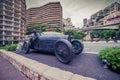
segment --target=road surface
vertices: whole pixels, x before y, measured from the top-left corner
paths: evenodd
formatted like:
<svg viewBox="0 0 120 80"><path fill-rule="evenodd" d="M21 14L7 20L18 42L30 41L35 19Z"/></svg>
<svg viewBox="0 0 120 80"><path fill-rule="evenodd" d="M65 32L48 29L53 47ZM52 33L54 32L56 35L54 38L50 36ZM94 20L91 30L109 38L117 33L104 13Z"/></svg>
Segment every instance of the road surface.
<svg viewBox="0 0 120 80"><path fill-rule="evenodd" d="M119 46L120 48L120 42L117 43L113 42L105 42L101 41L103 42L83 42L84 44L84 52L98 52L103 49L108 47L112 47Z"/></svg>

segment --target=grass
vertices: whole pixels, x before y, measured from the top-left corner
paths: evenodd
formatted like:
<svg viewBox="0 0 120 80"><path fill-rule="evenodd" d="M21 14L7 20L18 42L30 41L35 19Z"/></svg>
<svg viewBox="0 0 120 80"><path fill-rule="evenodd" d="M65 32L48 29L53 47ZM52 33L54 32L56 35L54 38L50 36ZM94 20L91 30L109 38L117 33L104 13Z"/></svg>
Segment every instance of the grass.
<svg viewBox="0 0 120 80"><path fill-rule="evenodd" d="M13 45L4 46L0 47L0 50L4 50L11 51L15 51L17 47L17 44L13 44Z"/></svg>

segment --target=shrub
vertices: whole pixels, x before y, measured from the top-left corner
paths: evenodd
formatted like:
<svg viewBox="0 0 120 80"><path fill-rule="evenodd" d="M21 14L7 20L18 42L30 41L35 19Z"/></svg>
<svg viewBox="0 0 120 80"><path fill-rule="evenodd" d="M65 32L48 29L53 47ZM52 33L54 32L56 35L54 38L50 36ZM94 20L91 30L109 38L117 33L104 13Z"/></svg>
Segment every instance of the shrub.
<svg viewBox="0 0 120 80"><path fill-rule="evenodd" d="M4 49L3 50L7 48L5 46L1 46L0 49Z"/></svg>
<svg viewBox="0 0 120 80"><path fill-rule="evenodd" d="M111 64L110 65L109 67L110 67L114 70L120 72L120 47L115 47L111 48L108 48L104 49L99 52L99 56L103 63L104 59L105 60L109 61L107 62Z"/></svg>
<svg viewBox="0 0 120 80"><path fill-rule="evenodd" d="M63 33L66 35L72 35L74 39L81 39L81 40L85 37L85 33L83 32L78 32L75 30L68 30Z"/></svg>
<svg viewBox="0 0 120 80"><path fill-rule="evenodd" d="M17 44L13 44L13 45L6 46L5 49L6 50L11 51L15 51L17 47Z"/></svg>

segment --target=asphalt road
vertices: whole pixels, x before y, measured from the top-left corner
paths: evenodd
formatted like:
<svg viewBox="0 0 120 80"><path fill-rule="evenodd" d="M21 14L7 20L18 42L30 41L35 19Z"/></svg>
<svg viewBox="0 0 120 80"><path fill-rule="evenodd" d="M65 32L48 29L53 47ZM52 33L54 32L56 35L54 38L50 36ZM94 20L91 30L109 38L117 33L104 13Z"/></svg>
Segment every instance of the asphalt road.
<svg viewBox="0 0 120 80"><path fill-rule="evenodd" d="M114 43L116 42L111 41L109 42L101 41L103 42L99 41L101 42L84 42L84 52L98 52L103 49L105 48L119 46L120 48L120 42Z"/></svg>
<svg viewBox="0 0 120 80"><path fill-rule="evenodd" d="M88 53L84 53L86 49L86 51L90 51L95 52L93 51L98 51L103 48L106 47L119 46L120 44L120 43L109 43L111 42L107 43L102 43L102 45L99 41L99 43L83 43L85 44L85 48L84 52L81 54L77 56L74 56L74 57L73 61L69 64L67 64L67 65L60 62L56 59L55 55L53 55L49 53L45 53L37 51L32 51L28 54L24 54L23 52L18 52L16 53L32 59L48 65L54 67L60 68L60 69L72 72L76 74L82 75L88 77L94 78L98 80L120 80L120 74L113 72L111 70L103 68L103 64L100 61L98 57L98 54Z"/></svg>

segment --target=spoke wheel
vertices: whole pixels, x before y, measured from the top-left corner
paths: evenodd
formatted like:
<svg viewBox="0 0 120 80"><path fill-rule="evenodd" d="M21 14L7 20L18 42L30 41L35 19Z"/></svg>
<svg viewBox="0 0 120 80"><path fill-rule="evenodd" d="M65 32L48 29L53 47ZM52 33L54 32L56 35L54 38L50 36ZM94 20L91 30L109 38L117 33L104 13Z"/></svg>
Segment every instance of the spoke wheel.
<svg viewBox="0 0 120 80"><path fill-rule="evenodd" d="M22 49L24 53L29 53L29 49L30 50L28 42L24 42L23 45Z"/></svg>
<svg viewBox="0 0 120 80"><path fill-rule="evenodd" d="M83 45L80 41L76 40L74 40L71 42L74 49L74 53L77 55L79 55L83 50Z"/></svg>
<svg viewBox="0 0 120 80"><path fill-rule="evenodd" d="M58 41L55 45L55 54L58 60L62 62L63 63L68 63L72 60L73 56L73 52L72 49L73 51L72 46L67 40L62 40Z"/></svg>

